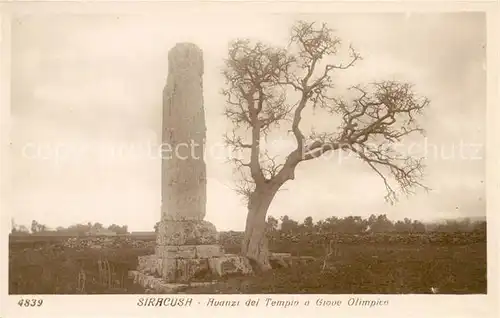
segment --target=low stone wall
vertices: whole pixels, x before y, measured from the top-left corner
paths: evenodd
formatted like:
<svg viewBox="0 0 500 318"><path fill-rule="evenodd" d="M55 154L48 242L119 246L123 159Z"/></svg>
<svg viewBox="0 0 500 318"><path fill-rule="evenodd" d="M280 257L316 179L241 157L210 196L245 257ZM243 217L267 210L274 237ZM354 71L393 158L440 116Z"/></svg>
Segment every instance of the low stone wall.
<svg viewBox="0 0 500 318"><path fill-rule="evenodd" d="M446 233L440 232L418 233L384 233L362 234L338 233L316 233L312 232L294 233L284 233L277 231L268 235L270 250L280 249L284 246L288 246L292 243L304 243L313 246L327 242L331 240L340 244L381 244L390 243L407 244L411 245L416 244L446 244L461 245L478 243L482 243L486 241L486 234L483 232L468 232ZM239 245L245 233L232 231L230 232L220 232L220 242L225 247Z"/></svg>
<svg viewBox="0 0 500 318"><path fill-rule="evenodd" d="M296 248L291 249L292 245L296 246L313 247L319 246L332 240L340 244L406 244L410 245L419 244L429 244L462 245L478 243L485 243L487 234L479 232L442 233L436 232L420 234L410 234L388 233L366 234L331 233L281 233L277 232L269 235L269 246L272 251L279 252L292 252ZM156 245L155 236L138 238L131 236L122 236L104 237L75 237L56 240L38 238L36 242L40 244L46 241L54 245L81 250L89 248L94 249L107 248L105 249L126 248L155 249ZM219 243L226 251L226 253L238 253L244 233L232 231L231 232L219 232ZM18 244L27 245L28 239L13 239L13 244Z"/></svg>
<svg viewBox="0 0 500 318"><path fill-rule="evenodd" d="M131 237L122 237L92 237L70 238L63 242L62 243L63 247L72 248L79 250L90 248L93 249L99 249L106 248L104 249L127 248L155 248L155 240L144 240L138 239Z"/></svg>

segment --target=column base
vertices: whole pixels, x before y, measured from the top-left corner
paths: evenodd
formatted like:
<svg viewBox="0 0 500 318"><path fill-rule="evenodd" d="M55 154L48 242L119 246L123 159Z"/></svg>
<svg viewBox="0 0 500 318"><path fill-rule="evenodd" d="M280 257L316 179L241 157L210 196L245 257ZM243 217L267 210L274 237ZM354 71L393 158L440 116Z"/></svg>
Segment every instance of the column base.
<svg viewBox="0 0 500 318"><path fill-rule="evenodd" d="M208 221L200 220L175 220L163 219L159 226L156 243L155 254L139 257L137 270L130 273L139 284L148 286L152 284L161 290L167 290L177 284L187 284L194 281L203 282L212 281L218 277L236 274L241 275L247 275L252 273L252 268L247 258L237 255L225 254L223 248L218 244L218 234L214 225ZM169 287L159 287L170 283Z"/></svg>
<svg viewBox="0 0 500 318"><path fill-rule="evenodd" d="M238 255L228 254L224 254L222 248L216 245L203 245L199 246L169 246L165 248L157 247L157 254L144 256L139 256L139 264L137 270L142 273L161 278L166 282L171 283L185 283L193 281L210 281L218 277L236 274L243 275L247 275L252 273L252 269L247 258ZM181 249L173 252L169 249Z"/></svg>
<svg viewBox="0 0 500 318"><path fill-rule="evenodd" d="M196 246L177 246L157 247L156 254L139 257L139 264L137 270L129 272L129 276L137 283L144 287L147 291L157 293L174 293L179 292L189 287L214 284L218 278L231 275L249 275L254 272L247 258L236 254L224 254L222 248L217 245ZM270 253L270 261L273 268L288 267L298 264L307 264L315 261L315 257L305 256L292 256L288 253ZM202 252L197 254L197 250Z"/></svg>

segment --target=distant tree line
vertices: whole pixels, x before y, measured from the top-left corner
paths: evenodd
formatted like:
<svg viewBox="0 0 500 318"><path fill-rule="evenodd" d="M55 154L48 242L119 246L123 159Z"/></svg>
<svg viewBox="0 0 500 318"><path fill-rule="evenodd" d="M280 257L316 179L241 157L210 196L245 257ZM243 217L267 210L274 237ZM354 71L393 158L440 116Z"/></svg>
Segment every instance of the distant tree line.
<svg viewBox="0 0 500 318"><path fill-rule="evenodd" d="M84 236L89 234L87 233L96 233L102 230L107 230L115 233L119 235L122 234L127 234L129 233L127 225L122 225L112 224L106 227L102 223L96 222L95 223L89 222L86 224L75 224L68 227L64 227L60 226L55 229L51 229L45 225L33 220L29 229L26 225L16 225L12 220L11 233L13 235L25 235L36 234L59 235L80 236Z"/></svg>
<svg viewBox="0 0 500 318"><path fill-rule="evenodd" d="M306 217L302 222L294 220L287 215L285 215L278 219L272 216L268 216L267 221L267 232L271 234L276 232L293 234L306 232L317 233L348 233L352 234L369 233L380 233L393 232L397 233L458 232L486 231L486 220L477 221L467 218L425 223L417 220L407 218L393 222L385 214L379 215L372 214L369 218L363 218L359 216L337 217L333 216L325 219L314 222L311 216ZM129 234L127 225L120 226L116 224L112 224L106 227L99 222L83 224L77 224L66 227L59 226L55 229L51 229L35 220L33 220L29 229L26 225L17 225L12 221L11 234L16 235L45 234L81 236L104 229L111 231L119 235ZM159 221L153 227L155 232L158 232Z"/></svg>
<svg viewBox="0 0 500 318"><path fill-rule="evenodd" d="M459 232L486 231L486 221L474 221L469 218L450 220L445 220L441 222L424 223L420 221L407 218L395 222L388 219L385 214L379 215L372 214L369 218L363 218L359 216L337 217L333 216L320 221L314 222L311 216L306 217L302 222L296 221L286 215L281 217L279 220L271 216L267 217L267 229L268 233L278 232L285 233L299 233L303 232L326 233L349 233L353 234L368 233L385 233L389 232L402 233L448 232Z"/></svg>

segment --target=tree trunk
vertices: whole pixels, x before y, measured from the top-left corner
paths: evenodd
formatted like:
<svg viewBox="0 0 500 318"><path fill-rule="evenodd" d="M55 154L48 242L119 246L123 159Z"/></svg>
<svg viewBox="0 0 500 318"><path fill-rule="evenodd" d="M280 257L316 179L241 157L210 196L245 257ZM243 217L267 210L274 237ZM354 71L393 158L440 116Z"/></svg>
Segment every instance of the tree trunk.
<svg viewBox="0 0 500 318"><path fill-rule="evenodd" d="M269 253L266 234L266 216L270 205L277 191L278 190L270 187L261 187L262 189L258 187L252 194L249 199L248 210L245 233L242 245L242 254L249 259L254 271L267 271L271 269L269 258Z"/></svg>

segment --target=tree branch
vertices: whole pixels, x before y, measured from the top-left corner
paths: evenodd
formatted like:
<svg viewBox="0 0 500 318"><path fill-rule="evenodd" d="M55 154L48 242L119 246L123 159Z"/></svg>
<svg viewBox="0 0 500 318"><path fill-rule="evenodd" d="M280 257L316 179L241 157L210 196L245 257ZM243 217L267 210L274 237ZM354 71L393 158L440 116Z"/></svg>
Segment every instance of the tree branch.
<svg viewBox="0 0 500 318"><path fill-rule="evenodd" d="M225 114L237 128L244 127L251 132L249 142L244 142L242 137L235 134L225 136L226 144L237 150L251 149L248 163L238 159L233 161L238 168L250 167L250 175L243 180L253 183L255 187L267 187L269 183L276 190L288 180L293 180L296 166L301 162L317 158L330 151L350 151L354 153L382 178L387 191L387 199L392 202L396 199L398 191L409 195L417 187L428 189L421 182L423 175L422 159L403 156L394 151L394 145L407 136L417 133L423 134L424 130L419 126L416 119L429 104L429 100L416 95L411 84L394 81L383 81L371 83L368 88L360 85L353 86L347 91L354 95L347 99L329 95L334 87L332 73L353 67L362 57L353 47L349 45L349 60L344 63L321 65L325 57L336 55L341 47L341 40L324 24L320 25L299 21L291 28L290 49L273 48L260 42L252 43L248 40L237 40L230 45L226 67L223 72L228 88L222 92L227 97ZM275 127L279 127L284 122L290 122L296 145L281 164L277 157L269 155L266 149L261 149L261 140ZM331 115L340 117L341 123L336 131L310 134L307 139L300 127L303 112L307 107L318 108ZM288 102L287 88L297 92L299 97L295 103ZM384 173L385 168L401 189L396 191ZM245 187L245 192L255 188Z"/></svg>

